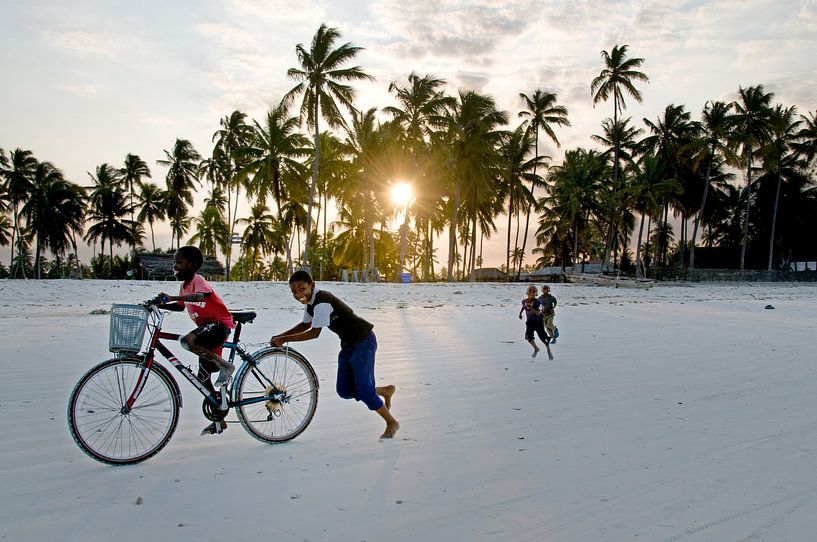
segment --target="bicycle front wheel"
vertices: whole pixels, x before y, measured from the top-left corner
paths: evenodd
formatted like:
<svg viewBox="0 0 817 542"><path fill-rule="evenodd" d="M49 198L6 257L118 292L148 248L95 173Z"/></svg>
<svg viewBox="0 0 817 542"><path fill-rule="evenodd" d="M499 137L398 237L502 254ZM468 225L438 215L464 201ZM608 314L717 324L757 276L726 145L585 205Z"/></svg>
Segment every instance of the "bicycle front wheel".
<svg viewBox="0 0 817 542"><path fill-rule="evenodd" d="M79 447L87 454L98 461L115 465L130 464L142 461L156 454L167 444L177 427L180 405L173 379L162 367L154 365L145 373L144 362L138 358L109 359L90 369L76 385L70 397L68 408L68 421L72 436ZM135 402L129 409L126 404L144 372L144 386Z"/></svg>
<svg viewBox="0 0 817 542"><path fill-rule="evenodd" d="M301 354L289 348L283 349L271 347L254 354L254 361L250 362L239 376L235 387L236 411L239 421L250 434L259 440L269 443L278 443L291 440L304 431L313 418L318 403L318 381L313 368Z"/></svg>

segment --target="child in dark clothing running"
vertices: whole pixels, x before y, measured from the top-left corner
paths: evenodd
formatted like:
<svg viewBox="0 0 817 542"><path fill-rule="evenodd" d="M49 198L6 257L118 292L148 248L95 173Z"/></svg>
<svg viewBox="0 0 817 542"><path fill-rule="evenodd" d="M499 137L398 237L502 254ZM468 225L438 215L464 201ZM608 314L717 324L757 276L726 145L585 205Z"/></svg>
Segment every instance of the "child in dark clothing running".
<svg viewBox="0 0 817 542"><path fill-rule="evenodd" d="M164 301L158 307L173 311L182 311L186 308L191 318L198 327L179 339L183 347L199 356L199 364L198 377L208 390L215 394L216 388L228 384L235 370L234 365L221 357L222 347L235 325L231 314L224 303L205 279L197 273L203 262L203 255L196 246L185 246L178 249L174 257L174 273L181 282L179 296L170 296L164 293L158 295ZM221 420L219 428L213 423L204 428L202 435L220 433L227 425L225 420ZM211 373L220 372L214 385L211 381Z"/></svg>
<svg viewBox="0 0 817 542"><path fill-rule="evenodd" d="M377 344L372 324L357 316L345 303L329 292L317 289L309 272L301 270L294 273L289 280L290 289L295 299L306 306L303 321L292 328L271 338L270 343L279 347L288 342L310 340L318 337L325 326L340 337L341 348L338 358L338 368L336 390L341 398L363 401L369 409L377 412L387 424L381 438L392 438L401 426L390 413L391 399L396 390L394 385L375 386L374 367Z"/></svg>
<svg viewBox="0 0 817 542"><path fill-rule="evenodd" d="M540 301L536 298L537 290L536 286L529 286L527 290L527 295L522 301L522 307L519 313L519 319L522 319L523 312L527 315L526 324L525 339L530 343L534 350L532 357L535 358L540 350L537 345L534 338L534 333L536 333L544 344L547 351L549 359L553 361L553 356L549 344L550 339L545 331L543 318Z"/></svg>

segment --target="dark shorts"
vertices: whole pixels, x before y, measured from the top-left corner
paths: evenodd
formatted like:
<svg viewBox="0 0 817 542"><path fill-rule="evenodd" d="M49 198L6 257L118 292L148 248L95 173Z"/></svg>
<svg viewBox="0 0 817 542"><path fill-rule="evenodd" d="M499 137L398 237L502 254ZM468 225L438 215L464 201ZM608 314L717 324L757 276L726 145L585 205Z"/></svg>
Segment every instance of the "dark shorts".
<svg viewBox="0 0 817 542"><path fill-rule="evenodd" d="M220 322L211 322L200 326L190 332L196 336L196 344L214 352L220 356L222 347L229 336L231 331L226 325ZM217 372L219 369L215 364L208 360L201 358L199 360L201 368L210 373Z"/></svg>
<svg viewBox="0 0 817 542"><path fill-rule="evenodd" d="M549 338L545 330L544 322L541 318L536 320L530 320L526 322L525 340L529 341L534 340L534 333L539 336L540 340L547 343L549 342Z"/></svg>

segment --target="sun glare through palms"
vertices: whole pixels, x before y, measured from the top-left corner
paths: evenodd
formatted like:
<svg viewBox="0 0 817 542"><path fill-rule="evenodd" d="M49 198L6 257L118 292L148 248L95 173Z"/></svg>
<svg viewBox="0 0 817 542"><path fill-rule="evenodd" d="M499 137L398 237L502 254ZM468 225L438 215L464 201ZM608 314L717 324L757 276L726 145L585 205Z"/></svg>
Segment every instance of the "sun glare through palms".
<svg viewBox="0 0 817 542"><path fill-rule="evenodd" d="M410 184L403 182L398 182L391 188L391 198L395 204L401 207L410 203L413 197L413 191Z"/></svg>

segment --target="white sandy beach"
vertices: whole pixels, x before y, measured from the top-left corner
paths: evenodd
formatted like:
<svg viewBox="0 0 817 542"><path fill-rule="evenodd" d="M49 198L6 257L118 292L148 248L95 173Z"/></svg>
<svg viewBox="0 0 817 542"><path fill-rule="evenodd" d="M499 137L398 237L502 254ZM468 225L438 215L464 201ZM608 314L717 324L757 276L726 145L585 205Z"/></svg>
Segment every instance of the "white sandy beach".
<svg viewBox="0 0 817 542"><path fill-rule="evenodd" d="M814 541L817 511L817 285L775 284L658 286L648 291L556 284L558 339L551 362L542 353L533 361L517 315L525 284L372 285L320 283L374 323L378 339L377 383L398 386L392 410L402 427L393 441L379 441L384 424L361 403L341 400L334 392L337 337L327 330L318 340L293 345L313 362L322 383L317 413L308 429L292 442L273 446L255 441L236 422L222 435L202 437L201 396L183 381L184 402L180 424L168 446L152 459L134 466L111 467L90 459L74 443L67 428L66 405L74 384L88 368L107 357L108 315L90 315L115 303L139 302L162 290L174 292L178 283L83 281L0 281L0 335L2 343L0 390L0 540L5 541L398 541L476 540L527 541ZM215 287L232 309L254 308L260 316L243 333L245 343L259 343L300 320L303 311L283 283L216 283ZM164 329L179 332L193 328L186 314L172 314Z"/></svg>

